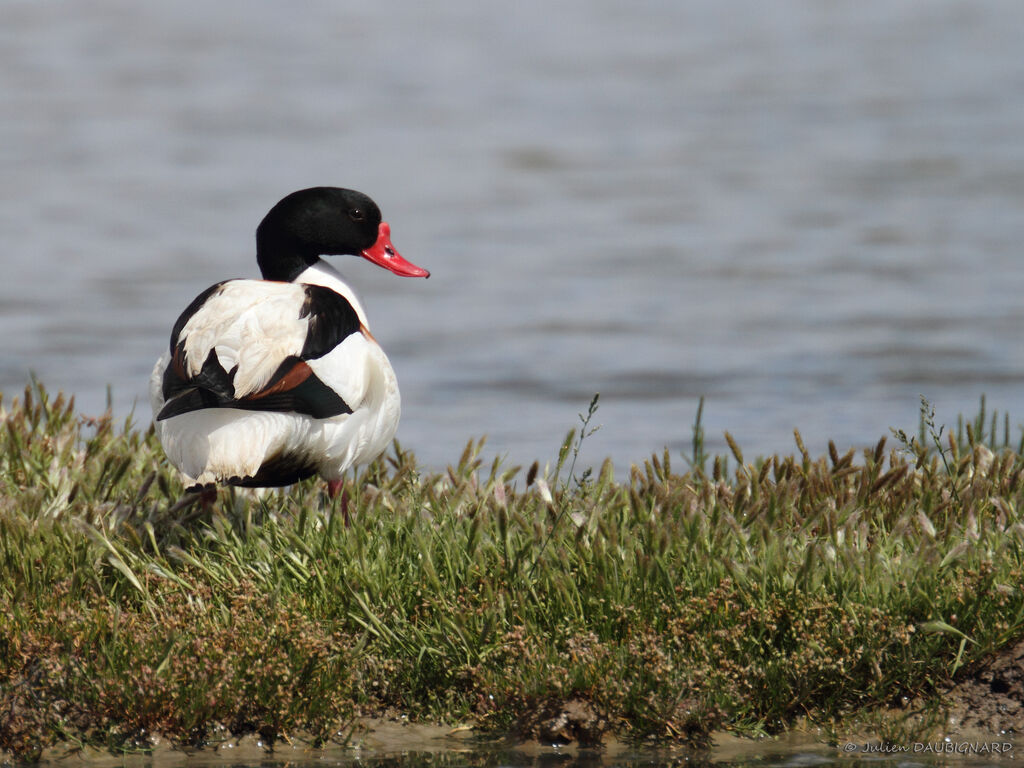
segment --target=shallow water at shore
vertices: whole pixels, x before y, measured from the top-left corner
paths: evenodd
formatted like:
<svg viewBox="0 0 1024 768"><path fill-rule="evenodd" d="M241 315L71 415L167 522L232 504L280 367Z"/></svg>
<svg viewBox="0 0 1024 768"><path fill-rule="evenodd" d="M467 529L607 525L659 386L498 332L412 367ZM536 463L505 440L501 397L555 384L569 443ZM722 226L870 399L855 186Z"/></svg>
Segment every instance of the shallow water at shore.
<svg viewBox="0 0 1024 768"><path fill-rule="evenodd" d="M376 729L374 735L355 746L310 750L297 745L282 745L268 751L256 737L246 737L220 749L188 752L158 747L152 754L115 757L95 751L76 753L56 748L44 754L40 767L78 765L94 768L211 768L259 766L263 768L307 768L313 766L395 766L399 768L451 768L474 767L529 768L630 768L689 765L734 768L749 766L760 768L847 767L864 764L899 767L947 765L968 766L1010 766L1024 764L1016 755L1012 737L959 740L942 739L894 744L874 739L863 739L832 746L809 734L795 732L774 738L757 740L716 733L714 746L708 750L630 747L613 742L599 748L560 747L480 738L434 726L414 726L392 723Z"/></svg>
<svg viewBox="0 0 1024 768"><path fill-rule="evenodd" d="M651 766L712 765L719 767L798 768L810 766L851 766L865 763L902 768L954 764L959 766L1024 765L1014 736L956 728L953 736L892 742L865 734L843 737L836 743L829 743L821 731L794 729L773 737L747 738L724 732L713 733L708 749L692 749L679 746L637 746L607 738L601 746L582 747L575 743L553 745L481 733L468 727L412 722L403 717L363 719L346 737L345 743L314 750L298 739L293 742L279 742L271 749L255 734L224 740L219 746L193 750L174 749L165 740L155 738L152 753L115 757L99 750L78 751L64 746L49 749L43 756L41 766L79 764L93 768L175 768L272 767L347 766L361 765L434 768L480 766L511 768L598 768Z"/></svg>
<svg viewBox="0 0 1024 768"><path fill-rule="evenodd" d="M6 113L0 128L0 217L5 279L0 285L0 389L14 395L33 369L49 387L75 393L85 411L102 411L109 383L117 413L149 422L145 382L176 315L196 293L219 278L253 275L252 234L260 217L283 193L312 184L335 183L367 190L382 204L401 251L434 272L431 281L401 281L363 264L347 264L402 381L405 411L398 438L430 466L454 461L469 436L490 435L489 450L521 464L550 457L594 392L601 392L600 429L584 446L586 462L611 455L621 467L663 448L686 452L699 396L706 396L705 425L713 448L723 450L722 430L729 430L749 455L793 451L792 428L800 428L810 450L872 444L891 427L915 428L920 392L930 397L943 421L974 410L983 392L992 406L1024 419L1024 261L1018 257L1024 233L1024 66L1019 43L1024 5L1014 0L786 4L592 0L507 6L461 0L439 6L340 5L321 0L290 6L241 2L146 4L101 0L85 4L11 3L0 31L0 86Z"/></svg>

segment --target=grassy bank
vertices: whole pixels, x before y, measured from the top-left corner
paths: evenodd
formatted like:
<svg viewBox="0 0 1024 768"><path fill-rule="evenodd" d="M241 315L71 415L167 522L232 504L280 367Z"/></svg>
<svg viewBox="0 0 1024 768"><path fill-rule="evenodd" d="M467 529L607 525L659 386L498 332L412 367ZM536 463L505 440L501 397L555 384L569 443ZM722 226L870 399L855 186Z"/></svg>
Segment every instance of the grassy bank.
<svg viewBox="0 0 1024 768"><path fill-rule="evenodd" d="M950 434L925 421L921 437L894 436L869 450L812 458L798 442L795 454L748 462L734 444L731 457L704 457L698 424L691 457L651 457L626 478L615 478L610 464L590 474L571 465L587 424L568 436L549 472L483 463L476 443L444 474L425 473L399 448L349 482L350 521L313 480L262 496L224 490L210 509L186 496L149 430L81 416L70 403L37 389L3 402L0 433L0 749L29 757L56 741L138 750L154 733L191 746L253 731L269 741L300 732L324 741L343 739L354 717L388 712L587 741L609 730L625 738L700 741L718 727L749 733L783 729L802 717L830 728L878 708L935 702L957 674L1024 634L1024 461L984 416Z"/></svg>

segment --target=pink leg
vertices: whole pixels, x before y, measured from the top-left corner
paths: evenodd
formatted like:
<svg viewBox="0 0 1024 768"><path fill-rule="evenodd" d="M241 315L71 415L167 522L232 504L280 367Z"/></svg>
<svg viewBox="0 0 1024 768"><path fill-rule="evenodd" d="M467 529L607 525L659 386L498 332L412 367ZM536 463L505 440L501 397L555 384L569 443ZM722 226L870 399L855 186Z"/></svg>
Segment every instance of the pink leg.
<svg viewBox="0 0 1024 768"><path fill-rule="evenodd" d="M329 498L333 500L337 495L340 490L341 496L340 504L345 526L349 527L350 523L349 510L349 500L347 492L344 488L344 482L342 479L328 480L328 490Z"/></svg>
<svg viewBox="0 0 1024 768"><path fill-rule="evenodd" d="M199 498L204 511L209 511L217 500L218 492L216 485L212 484L208 484L201 490Z"/></svg>
<svg viewBox="0 0 1024 768"><path fill-rule="evenodd" d="M217 501L218 491L217 486L211 483L203 486L197 485L186 488L183 496L169 508L168 512L177 512L192 507L193 509L186 514L179 522L190 520L199 515L209 513Z"/></svg>

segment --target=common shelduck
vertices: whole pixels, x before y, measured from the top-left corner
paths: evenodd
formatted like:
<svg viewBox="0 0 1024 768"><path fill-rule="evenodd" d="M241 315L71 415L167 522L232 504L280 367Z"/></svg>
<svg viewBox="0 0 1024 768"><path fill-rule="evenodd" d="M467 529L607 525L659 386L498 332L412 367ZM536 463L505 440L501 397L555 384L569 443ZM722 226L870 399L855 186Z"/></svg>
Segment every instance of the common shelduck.
<svg viewBox="0 0 1024 768"><path fill-rule="evenodd" d="M219 282L197 296L174 323L168 350L158 361L151 376L150 393L157 434L170 462L182 472L190 491L221 484L254 487L285 486L319 473L333 497L341 487L343 474L353 465L369 462L383 452L395 434L400 414L400 396L393 368L372 334L361 302L339 272L320 256L356 254L400 276L429 277L429 272L405 260L391 244L390 229L373 200L354 190L320 187L293 192L274 205L256 231L256 254L263 280L236 279Z"/></svg>

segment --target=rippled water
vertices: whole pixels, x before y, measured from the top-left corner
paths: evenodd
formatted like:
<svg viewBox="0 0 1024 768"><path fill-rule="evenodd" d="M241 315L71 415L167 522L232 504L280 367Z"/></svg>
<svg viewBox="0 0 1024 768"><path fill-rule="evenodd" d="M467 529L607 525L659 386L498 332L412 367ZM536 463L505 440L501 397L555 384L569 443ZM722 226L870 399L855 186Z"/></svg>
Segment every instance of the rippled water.
<svg viewBox="0 0 1024 768"><path fill-rule="evenodd" d="M361 188L380 202L403 254L434 272L430 281L399 280L365 263L344 262L400 377L405 405L399 438L431 465L453 461L469 436L489 434L489 451L519 462L548 458L594 392L601 392L600 429L586 444L588 461L611 454L622 467L666 446L683 451L701 394L709 438L729 429L749 455L793 450L792 428L799 427L812 451L873 443L892 426L916 427L919 392L933 400L941 421L974 411L980 395L1024 421L1024 258L1024 108L1023 3L937 0L735 2L658 0L495 3L461 0L435 4L223 1L159 3L97 0L86 3L7 2L0 31L0 233L4 248L0 304L0 390L19 390L33 369L48 386L74 391L85 410L101 411L109 383L120 414L138 401L138 420L147 421L146 378L177 314L200 289L221 278L256 275L252 232L264 212L285 192L319 183Z"/></svg>

